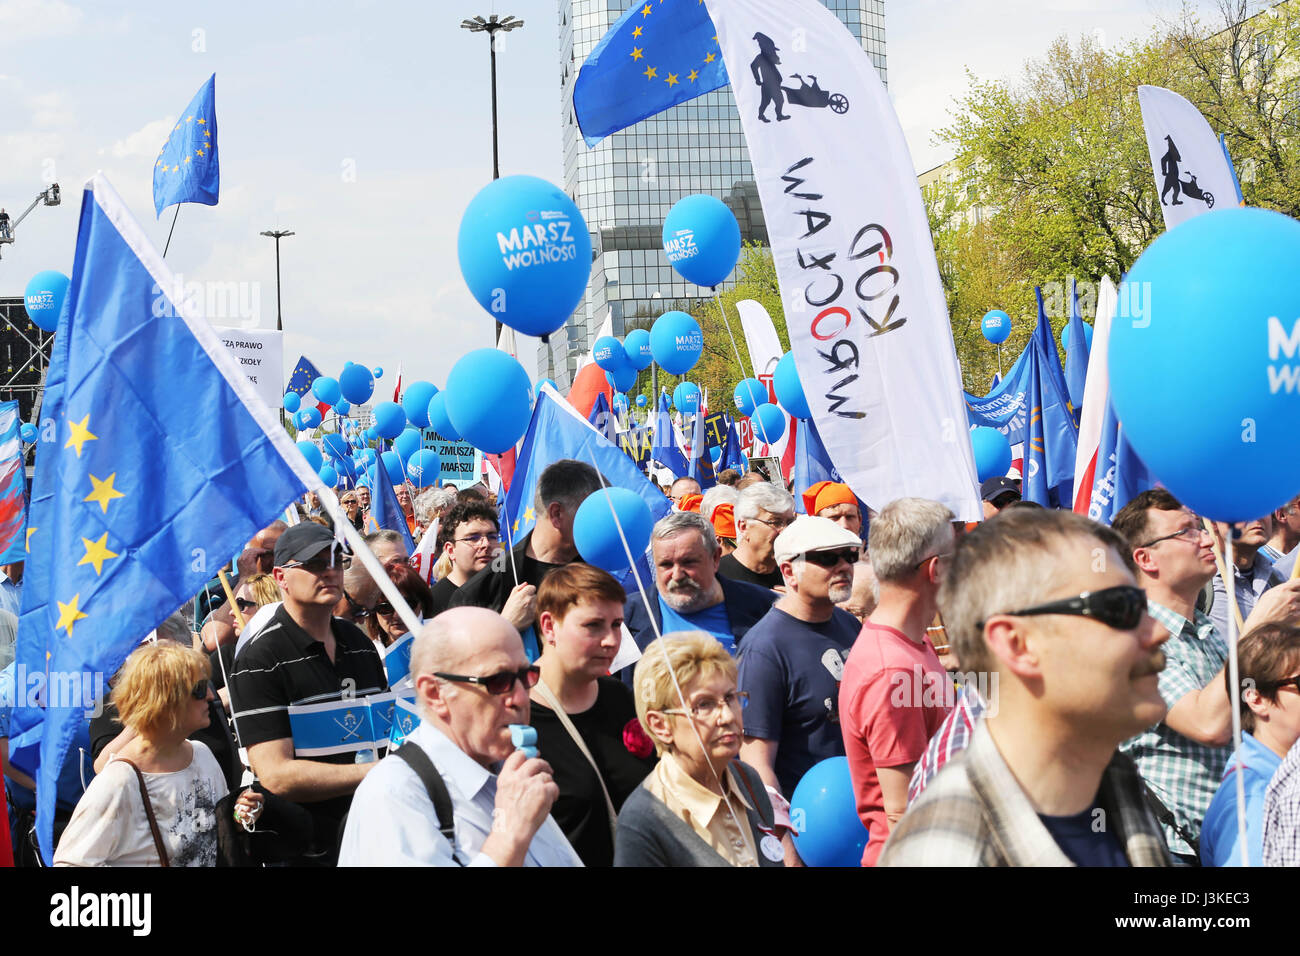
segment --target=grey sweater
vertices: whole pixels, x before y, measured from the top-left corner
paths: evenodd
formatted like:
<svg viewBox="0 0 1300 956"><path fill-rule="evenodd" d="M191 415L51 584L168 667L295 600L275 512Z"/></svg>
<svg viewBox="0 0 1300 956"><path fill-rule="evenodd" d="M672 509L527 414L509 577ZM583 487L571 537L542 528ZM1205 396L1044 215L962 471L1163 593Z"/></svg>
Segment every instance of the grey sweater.
<svg viewBox="0 0 1300 956"><path fill-rule="evenodd" d="M615 840L614 867L723 867L731 865L698 835L691 826L675 814L642 784L627 798L618 816ZM771 830L773 818L771 806L762 780L753 768L736 759L732 766L749 784L745 791L757 807L746 812L756 848L765 834L764 829ZM784 862L768 860L760 851L756 856L761 867L780 867Z"/></svg>

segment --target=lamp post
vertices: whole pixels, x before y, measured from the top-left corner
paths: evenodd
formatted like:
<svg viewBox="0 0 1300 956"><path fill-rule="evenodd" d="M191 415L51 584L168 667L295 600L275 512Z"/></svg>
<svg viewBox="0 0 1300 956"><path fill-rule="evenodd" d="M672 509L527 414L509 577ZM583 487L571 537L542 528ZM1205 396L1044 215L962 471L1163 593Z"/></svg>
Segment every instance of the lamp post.
<svg viewBox="0 0 1300 956"><path fill-rule="evenodd" d="M499 18L497 14L492 14L486 19L481 16L463 20L460 26L472 32L488 32L490 42L492 125L493 159L493 179L500 179L499 166L497 107L496 80L496 61L495 34L499 31L510 31L523 26L525 22L510 15Z"/></svg>
<svg viewBox="0 0 1300 956"><path fill-rule="evenodd" d="M277 290L277 331L283 331L281 309L280 282L280 260L279 247L281 238L295 235L293 231L276 230L272 231L262 231L260 235L273 238L276 244L276 268Z"/></svg>

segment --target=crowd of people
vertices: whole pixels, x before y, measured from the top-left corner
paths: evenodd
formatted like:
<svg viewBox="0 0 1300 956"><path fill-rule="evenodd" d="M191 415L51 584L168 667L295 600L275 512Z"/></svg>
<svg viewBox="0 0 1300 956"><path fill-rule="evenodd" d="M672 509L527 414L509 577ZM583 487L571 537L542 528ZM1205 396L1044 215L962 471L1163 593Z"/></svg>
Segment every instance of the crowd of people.
<svg viewBox="0 0 1300 956"><path fill-rule="evenodd" d="M385 589L353 554L314 495L255 536L229 570L193 600L193 621L174 613L128 658L59 774L55 865L803 866L792 803L801 778L826 761L844 757L857 813L862 865L1300 865L1300 582L1293 575L1300 538L1300 497L1262 519L1233 526L1204 522L1162 488L1139 494L1107 525L1023 502L1013 477L984 483L984 521L964 524L939 502L904 497L870 513L845 484L826 481L795 489L728 471L707 491L689 477L662 488L672 507L653 527L639 582L582 563L572 532L576 510L604 481L590 464L561 459L541 471L532 504L537 523L505 552L498 503L485 488L395 488L397 503L425 561L414 561L403 534L373 527L368 487L341 494L341 518L359 532L389 579ZM418 717L399 745L322 753L295 741L293 713L395 692ZM15 565L0 580L0 710L0 748L16 858L35 865L35 781L8 762L8 724L15 700L12 636L23 567ZM1234 748L1228 629L1237 632L1241 744ZM418 631L386 595L394 589L416 616ZM1245 844L1239 826L1238 783L1244 796Z"/></svg>

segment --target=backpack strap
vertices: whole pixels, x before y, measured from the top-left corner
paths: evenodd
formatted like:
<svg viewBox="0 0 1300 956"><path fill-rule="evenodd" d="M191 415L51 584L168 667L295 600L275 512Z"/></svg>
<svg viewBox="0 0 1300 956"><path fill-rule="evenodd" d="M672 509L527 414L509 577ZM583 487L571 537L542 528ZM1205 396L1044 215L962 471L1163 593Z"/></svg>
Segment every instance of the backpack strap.
<svg viewBox="0 0 1300 956"><path fill-rule="evenodd" d="M453 805L449 792L444 781L436 767L422 748L413 742L407 741L394 752L396 756L404 760L417 775L423 784L433 805L441 834L447 839L451 846L454 860L460 865L465 865L456 857L457 847L455 840Z"/></svg>

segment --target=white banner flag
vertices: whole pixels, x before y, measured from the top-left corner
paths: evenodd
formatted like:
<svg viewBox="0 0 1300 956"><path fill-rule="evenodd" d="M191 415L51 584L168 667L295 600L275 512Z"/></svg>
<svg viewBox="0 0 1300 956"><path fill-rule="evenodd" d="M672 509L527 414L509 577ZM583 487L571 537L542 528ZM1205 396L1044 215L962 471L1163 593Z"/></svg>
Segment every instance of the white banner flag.
<svg viewBox="0 0 1300 956"><path fill-rule="evenodd" d="M1138 87L1138 95L1156 187L1160 194L1162 210L1167 230L1218 205L1232 207L1239 203L1236 181L1220 142L1198 109L1178 93L1159 87L1144 85Z"/></svg>
<svg viewBox="0 0 1300 956"><path fill-rule="evenodd" d="M948 314L920 190L899 122L869 57L841 22L816 0L707 0L742 120L771 242L794 356L815 423L835 466L862 500L877 510L898 497L917 496L942 501L964 521L981 517L974 463Z"/></svg>
<svg viewBox="0 0 1300 956"><path fill-rule="evenodd" d="M770 316L762 304L754 300L742 300L736 303L736 310L740 318L751 362L751 368L755 375L768 389L771 395L774 371L782 355L779 337ZM787 416L787 427L781 438L770 446L760 445L761 453L782 458L790 435L789 416Z"/></svg>

